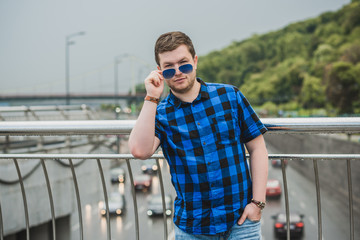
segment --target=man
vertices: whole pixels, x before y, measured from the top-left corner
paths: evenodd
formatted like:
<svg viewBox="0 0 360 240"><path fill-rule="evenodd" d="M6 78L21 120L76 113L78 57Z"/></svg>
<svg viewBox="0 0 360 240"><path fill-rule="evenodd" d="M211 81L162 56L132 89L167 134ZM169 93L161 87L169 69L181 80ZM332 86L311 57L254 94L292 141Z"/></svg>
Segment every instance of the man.
<svg viewBox="0 0 360 240"><path fill-rule="evenodd" d="M268 170L267 151L262 134L267 131L241 92L233 86L222 84L206 83L196 77L197 57L191 40L187 35L181 32L171 32L160 35L155 46L155 58L159 68L151 72L145 80L145 85L147 93L142 110L130 135L129 142L130 151L136 158L143 159L149 158L161 144L164 155L170 165L171 179L176 191L174 218L176 239L261 239L260 228L261 211L265 204L265 195ZM170 87L170 94L159 104L159 99L164 89L164 81ZM251 180L246 160L244 143L250 155Z"/></svg>

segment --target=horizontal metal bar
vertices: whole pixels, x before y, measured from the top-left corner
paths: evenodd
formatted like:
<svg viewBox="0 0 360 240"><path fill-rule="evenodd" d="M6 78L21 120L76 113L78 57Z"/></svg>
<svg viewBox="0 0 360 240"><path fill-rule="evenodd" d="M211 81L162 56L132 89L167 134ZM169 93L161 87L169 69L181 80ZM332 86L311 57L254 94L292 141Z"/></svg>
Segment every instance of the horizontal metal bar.
<svg viewBox="0 0 360 240"><path fill-rule="evenodd" d="M319 118L265 118L261 120L266 126L270 132L281 133L289 133L293 132L302 133L360 133L360 117L346 117L342 118L338 117L336 118L324 117Z"/></svg>
<svg viewBox="0 0 360 240"><path fill-rule="evenodd" d="M294 160L311 160L315 159L322 160L343 160L352 159L356 160L360 159L360 154L269 154L269 159L275 159Z"/></svg>
<svg viewBox="0 0 360 240"><path fill-rule="evenodd" d="M20 159L137 159L133 155L129 154L0 154L0 159L11 159L15 158ZM322 160L349 160L347 159L354 160L360 160L360 154L269 154L269 160L273 159L294 160L311 160L315 159ZM161 159L165 157L161 154L155 154L150 158L157 159Z"/></svg>
<svg viewBox="0 0 360 240"><path fill-rule="evenodd" d="M95 135L106 134L111 135L126 134L130 133L135 124L136 120L85 120L83 121L24 121L0 122L0 135ZM360 133L360 117L354 117L350 118L267 118L261 119L265 126L269 129L269 133Z"/></svg>
<svg viewBox="0 0 360 240"><path fill-rule="evenodd" d="M100 135L105 134L109 135L124 134L129 134L135 123L135 120L86 120L82 121L22 121L4 122L0 122L0 135Z"/></svg>
<svg viewBox="0 0 360 240"><path fill-rule="evenodd" d="M69 110L81 110L90 109L89 106L85 105L68 105L48 106L15 106L7 107L9 106L0 107L0 112L17 112L36 111L50 111Z"/></svg>

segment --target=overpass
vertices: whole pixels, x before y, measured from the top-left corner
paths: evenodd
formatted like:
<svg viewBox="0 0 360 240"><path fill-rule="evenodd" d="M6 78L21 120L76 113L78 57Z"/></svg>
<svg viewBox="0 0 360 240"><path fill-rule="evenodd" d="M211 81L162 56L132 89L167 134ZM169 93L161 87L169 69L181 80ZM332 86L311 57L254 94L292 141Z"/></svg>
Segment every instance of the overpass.
<svg viewBox="0 0 360 240"><path fill-rule="evenodd" d="M144 93L138 93L134 95L128 94L120 94L116 95L108 93L99 93L85 94L81 93L83 94L69 94L70 100L87 100L92 99L121 100L127 100L134 101L143 100L146 94ZM0 95L0 101L4 102L9 101L22 101L45 100L66 100L68 96L65 94L14 94L9 95Z"/></svg>
<svg viewBox="0 0 360 240"><path fill-rule="evenodd" d="M24 229L26 239L34 239L42 233L47 233L49 237L40 239L69 239L64 233L67 229L59 228L58 222L59 218L74 211L78 212L78 239L83 239L86 232L84 225L87 220L82 213L83 208L81 199L95 197L98 193L91 192L84 194L85 189L79 189L79 181L83 178L92 186L96 186L93 182L100 178L100 184L105 204L108 210L107 193L107 185L104 179L103 169L108 168L108 161L102 162L100 160L113 159L125 159L130 179L134 209L134 216L135 232L132 239L140 239L140 228L139 224L138 211L141 207L137 203L133 182L131 175L133 171L130 165L130 159L134 158L128 154L55 154L49 153L47 154L0 154L0 160L11 159L17 172L18 183L20 187L20 198L16 202L11 196L14 192L14 188L8 189L2 185L0 189L2 193L0 199L2 206L12 200L17 204L22 202L24 214L15 215L13 210L9 215L4 215L7 209L0 207L0 235L13 233L16 229L9 229L8 221L12 220L16 223L17 231ZM345 176L339 177L347 183L347 195L348 207L341 210L348 212L349 219L347 224L349 239L355 240L355 224L354 210L358 204L353 204L358 197L359 193L357 188L358 182L353 182L357 174L356 164L360 161L360 154L306 154L302 153L298 154L291 153L283 154L270 154L269 159L280 159L282 163L282 175L284 187L285 203L287 218L288 240L290 233L289 213L292 202L288 200L293 186L287 186L288 179L287 170L284 164L285 160L313 162L314 182L316 193L316 200L314 204L317 210L317 237L307 239L323 239L323 224L326 219L322 217L326 209L322 209L322 197L320 189L321 179L318 165L325 160L333 160L331 162L342 162L346 164ZM0 135L8 136L19 135L38 135L42 136L51 135L61 136L66 135L88 135L129 134L136 121L109 121L54 121L0 122ZM339 133L360 133L360 118L293 118L291 119L261 119L269 129L269 134L277 136L282 140L286 133L293 136L318 133L334 134ZM18 164L24 159L32 161L40 159L45 176L37 178L38 184L27 185ZM79 159L96 160L98 167L98 174L87 175L71 162ZM71 169L71 175L57 172L56 164L59 160L66 161ZM117 238L112 234L109 215L106 215L106 233L107 239ZM50 226L44 229L29 230L39 224L50 220ZM168 223L164 215L164 240L168 237ZM160 171L159 176L162 196L164 200L164 184ZM159 162L163 157L160 153L153 156ZM72 186L75 190L74 195L68 195ZM75 198L75 208L69 200ZM49 182L49 176L51 177L54 182ZM43 194L35 198L39 193ZM43 200L40 204L39 199Z"/></svg>

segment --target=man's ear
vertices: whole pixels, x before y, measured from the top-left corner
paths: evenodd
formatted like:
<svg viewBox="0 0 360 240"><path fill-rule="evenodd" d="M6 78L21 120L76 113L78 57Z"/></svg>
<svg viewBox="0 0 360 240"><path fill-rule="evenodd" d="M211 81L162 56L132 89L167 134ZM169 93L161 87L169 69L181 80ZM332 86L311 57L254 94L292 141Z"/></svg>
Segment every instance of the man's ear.
<svg viewBox="0 0 360 240"><path fill-rule="evenodd" d="M160 70L161 70L160 66L158 64L157 69Z"/></svg>
<svg viewBox="0 0 360 240"><path fill-rule="evenodd" d="M196 55L195 54L194 61L194 67L196 71L197 68L198 56Z"/></svg>

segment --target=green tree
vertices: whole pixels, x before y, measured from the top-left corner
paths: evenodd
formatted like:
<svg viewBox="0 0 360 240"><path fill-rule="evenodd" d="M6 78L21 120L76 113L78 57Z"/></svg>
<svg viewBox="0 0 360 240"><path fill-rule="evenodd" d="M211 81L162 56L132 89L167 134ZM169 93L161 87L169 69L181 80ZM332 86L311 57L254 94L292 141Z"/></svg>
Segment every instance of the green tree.
<svg viewBox="0 0 360 240"><path fill-rule="evenodd" d="M360 102L356 96L360 95L358 91L359 75L358 64L360 60L360 0L346 5L337 11L323 13L318 17L291 24L280 30L261 35L254 35L250 38L240 41L234 41L227 47L221 50L212 52L205 56L200 56L197 72L205 81L230 83L240 88L254 105L261 105L267 102L271 102L277 105L286 106L310 108L331 105L339 109L339 112L349 112L360 111Z"/></svg>
<svg viewBox="0 0 360 240"><path fill-rule="evenodd" d="M333 106L337 107L339 113L353 113L353 103L359 102L360 92L360 86L359 75L356 75L360 72L357 66L354 67L352 63L348 62L337 62L332 65L325 79L327 81L326 96Z"/></svg>
<svg viewBox="0 0 360 240"><path fill-rule="evenodd" d="M307 74L306 74L304 78L303 86L302 87L300 96L300 100L303 107L307 109L320 108L325 106L325 87L323 86L322 81L320 78L314 77Z"/></svg>
<svg viewBox="0 0 360 240"><path fill-rule="evenodd" d="M334 49L331 45L325 44L320 44L314 53L314 58L317 63L319 63L323 62L328 63L334 60L336 56L335 53L336 53Z"/></svg>

